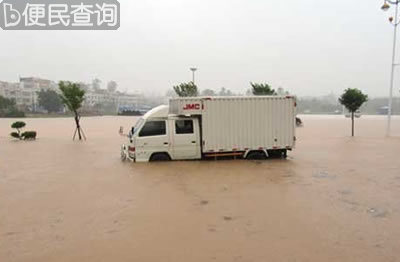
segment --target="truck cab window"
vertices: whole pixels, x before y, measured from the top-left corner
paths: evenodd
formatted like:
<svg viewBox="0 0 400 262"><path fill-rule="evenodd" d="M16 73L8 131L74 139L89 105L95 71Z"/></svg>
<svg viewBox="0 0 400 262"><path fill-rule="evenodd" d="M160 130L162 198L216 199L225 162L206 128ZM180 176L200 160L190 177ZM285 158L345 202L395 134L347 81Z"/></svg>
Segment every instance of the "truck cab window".
<svg viewBox="0 0 400 262"><path fill-rule="evenodd" d="M175 123L175 128L176 134L192 134L194 133L193 126L193 120L176 120Z"/></svg>
<svg viewBox="0 0 400 262"><path fill-rule="evenodd" d="M145 123L139 134L140 137L153 136L165 135L166 133L166 125L165 121L150 121Z"/></svg>
<svg viewBox="0 0 400 262"><path fill-rule="evenodd" d="M136 133L141 127L145 121L144 120L143 118L140 118L136 123L132 129L132 131L135 131L133 132L132 133L132 134Z"/></svg>

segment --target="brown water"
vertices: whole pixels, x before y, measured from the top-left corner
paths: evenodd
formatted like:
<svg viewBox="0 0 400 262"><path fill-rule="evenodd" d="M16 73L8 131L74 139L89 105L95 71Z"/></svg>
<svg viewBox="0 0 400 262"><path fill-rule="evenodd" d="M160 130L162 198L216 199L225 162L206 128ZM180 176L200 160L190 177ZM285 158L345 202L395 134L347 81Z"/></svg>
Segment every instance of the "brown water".
<svg viewBox="0 0 400 262"><path fill-rule="evenodd" d="M298 129L298 141L296 150L290 153L288 160L250 161L197 161L135 164L119 161L119 145L127 140L118 135L119 126L130 127L135 120L131 117L106 117L84 118L82 124L88 137L87 142L72 142L73 119L26 119L27 129L38 130L39 137L35 142L12 141L8 138L10 119L0 119L0 261L39 261L247 261L399 261L400 229L400 138L384 138L385 118L364 116L356 122L356 138L349 138L350 121L340 116L305 116L305 127ZM393 134L400 136L400 118L394 118Z"/></svg>

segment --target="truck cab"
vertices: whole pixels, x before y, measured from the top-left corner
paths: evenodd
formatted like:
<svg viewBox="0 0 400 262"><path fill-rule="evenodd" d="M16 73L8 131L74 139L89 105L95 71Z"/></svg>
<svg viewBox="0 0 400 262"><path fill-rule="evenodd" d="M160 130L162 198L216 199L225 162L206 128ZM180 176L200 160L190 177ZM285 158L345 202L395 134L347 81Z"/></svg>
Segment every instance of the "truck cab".
<svg viewBox="0 0 400 262"><path fill-rule="evenodd" d="M137 162L146 162L154 160L172 160L195 159L201 159L201 153L200 132L199 119L195 117L170 115L168 106L160 106L153 109L140 118L129 134L130 142L129 147L123 146L122 150L124 150L127 157Z"/></svg>

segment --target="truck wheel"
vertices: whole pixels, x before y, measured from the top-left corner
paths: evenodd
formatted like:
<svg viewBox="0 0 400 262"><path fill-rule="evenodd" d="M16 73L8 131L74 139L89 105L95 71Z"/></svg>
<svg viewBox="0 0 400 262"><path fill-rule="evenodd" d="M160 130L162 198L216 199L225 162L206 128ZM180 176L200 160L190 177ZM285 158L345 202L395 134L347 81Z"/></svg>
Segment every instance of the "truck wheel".
<svg viewBox="0 0 400 262"><path fill-rule="evenodd" d="M121 161L125 161L127 158L125 153L123 152L121 152Z"/></svg>
<svg viewBox="0 0 400 262"><path fill-rule="evenodd" d="M251 160L265 160L267 157L264 151L252 151L247 154L246 159Z"/></svg>
<svg viewBox="0 0 400 262"><path fill-rule="evenodd" d="M270 158L287 158L287 150L285 149L279 149L277 150L269 150L267 151Z"/></svg>
<svg viewBox="0 0 400 262"><path fill-rule="evenodd" d="M155 153L150 157L150 161L152 162L155 161L169 161L171 160L170 156L166 153Z"/></svg>
<svg viewBox="0 0 400 262"><path fill-rule="evenodd" d="M120 154L122 162L123 160L124 162L127 158L125 151L125 147L123 146L121 146L121 154Z"/></svg>
<svg viewBox="0 0 400 262"><path fill-rule="evenodd" d="M282 155L282 156L285 160L287 157L287 150L285 150L287 149L283 150Z"/></svg>

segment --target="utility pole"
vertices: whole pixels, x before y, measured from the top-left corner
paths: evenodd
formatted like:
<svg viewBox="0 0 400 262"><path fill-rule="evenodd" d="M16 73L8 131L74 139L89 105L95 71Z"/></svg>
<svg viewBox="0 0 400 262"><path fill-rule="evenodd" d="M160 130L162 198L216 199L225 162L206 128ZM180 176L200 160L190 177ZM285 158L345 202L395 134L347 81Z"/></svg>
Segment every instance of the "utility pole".
<svg viewBox="0 0 400 262"><path fill-rule="evenodd" d="M189 69L192 71L192 81L194 85L195 83L195 73L197 70L197 68L193 67Z"/></svg>

